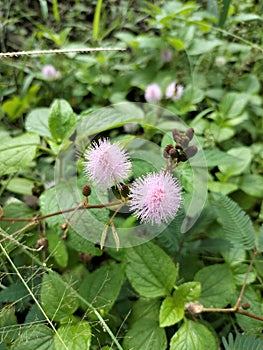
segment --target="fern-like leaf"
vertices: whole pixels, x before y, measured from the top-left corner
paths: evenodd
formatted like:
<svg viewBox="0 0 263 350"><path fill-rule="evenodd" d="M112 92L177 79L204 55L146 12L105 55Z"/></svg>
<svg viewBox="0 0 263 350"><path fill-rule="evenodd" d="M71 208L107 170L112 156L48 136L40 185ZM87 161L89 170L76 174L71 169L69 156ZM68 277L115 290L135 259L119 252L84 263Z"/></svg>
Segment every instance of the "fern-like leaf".
<svg viewBox="0 0 263 350"><path fill-rule="evenodd" d="M263 349L263 339L258 338L254 336L252 336L245 334L240 334L238 333L235 338L235 340L232 333L231 332L228 336L228 340L224 337L223 336L222 342L224 346L224 350L259 350Z"/></svg>
<svg viewBox="0 0 263 350"><path fill-rule="evenodd" d="M238 206L238 204L226 196L219 193L212 193L212 203L218 218L223 228L225 236L222 238L227 238L235 247L239 247L247 250L251 249L255 247L255 232L253 227L252 222L248 215Z"/></svg>

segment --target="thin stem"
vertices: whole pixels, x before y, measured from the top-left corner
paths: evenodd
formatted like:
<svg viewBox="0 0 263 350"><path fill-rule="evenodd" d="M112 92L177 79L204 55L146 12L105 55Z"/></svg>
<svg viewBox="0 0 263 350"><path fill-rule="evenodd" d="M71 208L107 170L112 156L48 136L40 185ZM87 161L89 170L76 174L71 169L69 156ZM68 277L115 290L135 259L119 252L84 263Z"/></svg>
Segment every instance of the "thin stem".
<svg viewBox="0 0 263 350"><path fill-rule="evenodd" d="M114 201L116 202L112 202L104 204L93 205L83 206L85 205L79 206L79 205L73 208L71 208L59 211L49 214L35 217L31 218L15 218L3 217L5 216L0 217L0 221L22 222L27 222L44 220L44 219L55 216L71 212L78 210L93 209L100 209L108 207L115 206L121 203L121 201Z"/></svg>
<svg viewBox="0 0 263 350"><path fill-rule="evenodd" d="M39 309L42 313L52 329L55 333L60 341L63 345L65 349L69 350L68 348L53 324L50 320L45 312L37 299L34 294L31 290L22 276L14 263L1 243L0 242L0 247L13 269L16 273L23 284L34 301Z"/></svg>
<svg viewBox="0 0 263 350"><path fill-rule="evenodd" d="M234 307L235 310L238 310L244 294L248 278L249 274L250 273L256 256L258 252L255 250L254 249L253 255L250 262L249 266L246 273L243 285L236 303Z"/></svg>

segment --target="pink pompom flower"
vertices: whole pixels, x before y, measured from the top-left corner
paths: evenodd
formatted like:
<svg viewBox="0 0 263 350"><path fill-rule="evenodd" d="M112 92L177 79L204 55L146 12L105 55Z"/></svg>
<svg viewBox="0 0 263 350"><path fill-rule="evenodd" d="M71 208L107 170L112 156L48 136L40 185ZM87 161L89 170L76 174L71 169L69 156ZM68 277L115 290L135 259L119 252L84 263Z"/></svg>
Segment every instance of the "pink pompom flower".
<svg viewBox="0 0 263 350"><path fill-rule="evenodd" d="M145 92L145 100L148 102L156 102L160 101L162 97L162 93L161 89L159 85L155 83L154 83L147 86Z"/></svg>
<svg viewBox="0 0 263 350"><path fill-rule="evenodd" d="M169 173L162 171L159 173L151 173L143 177L136 179L130 188L130 210L134 212L137 217L144 223L158 224L167 223L172 220L180 207L182 202L181 192L182 188L174 177Z"/></svg>
<svg viewBox="0 0 263 350"><path fill-rule="evenodd" d="M48 65L43 66L42 70L42 74L45 79L49 80L53 80L61 78L61 73L58 71L56 69L53 65L48 64Z"/></svg>
<svg viewBox="0 0 263 350"><path fill-rule="evenodd" d="M181 98L183 94L184 90L184 87L182 85L178 84L175 83L177 82L172 82L171 85L170 83L166 89L166 93L165 94L167 99L177 100Z"/></svg>
<svg viewBox="0 0 263 350"><path fill-rule="evenodd" d="M126 153L122 148L118 142L111 144L108 139L99 139L98 143L93 143L89 149L85 152L85 158L87 161L83 162L84 167L87 174L94 183L103 189L109 188L113 185L117 185L119 183L124 181L128 176L131 168L131 164Z"/></svg>

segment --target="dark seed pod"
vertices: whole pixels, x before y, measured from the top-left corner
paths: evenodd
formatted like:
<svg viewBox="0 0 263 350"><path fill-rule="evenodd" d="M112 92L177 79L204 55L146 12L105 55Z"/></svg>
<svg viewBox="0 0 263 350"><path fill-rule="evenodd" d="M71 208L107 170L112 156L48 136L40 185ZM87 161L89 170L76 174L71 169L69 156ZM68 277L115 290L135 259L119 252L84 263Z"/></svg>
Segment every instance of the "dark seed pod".
<svg viewBox="0 0 263 350"><path fill-rule="evenodd" d="M180 146L181 145L183 149L187 147L189 144L190 139L185 135L182 135L180 142Z"/></svg>
<svg viewBox="0 0 263 350"><path fill-rule="evenodd" d="M174 159L178 158L178 154L177 150L173 148L174 149L170 149L169 154L169 156L173 159Z"/></svg>
<svg viewBox="0 0 263 350"><path fill-rule="evenodd" d="M188 160L187 155L183 152L181 152L178 158L178 160L182 162L186 162Z"/></svg>
<svg viewBox="0 0 263 350"><path fill-rule="evenodd" d="M194 129L192 128L190 128L186 130L185 134L189 139L189 141L191 141L194 135Z"/></svg>
<svg viewBox="0 0 263 350"><path fill-rule="evenodd" d="M166 159L169 158L169 151L174 148L172 144L168 144L164 149L163 155L165 159L166 157Z"/></svg>
<svg viewBox="0 0 263 350"><path fill-rule="evenodd" d="M241 303L243 304L241 305L244 310L246 310L250 308L250 303L246 302L243 302L245 303Z"/></svg>
<svg viewBox="0 0 263 350"><path fill-rule="evenodd" d="M177 130L176 128L172 130L172 135L175 142L178 142L180 140L181 136L181 135L178 129Z"/></svg>
<svg viewBox="0 0 263 350"><path fill-rule="evenodd" d="M198 149L196 146L190 146L186 148L185 147L184 151L187 157L187 158L191 158L192 157L197 153Z"/></svg>
<svg viewBox="0 0 263 350"><path fill-rule="evenodd" d="M91 187L89 185L85 185L82 190L82 194L86 197L88 197L91 193Z"/></svg>

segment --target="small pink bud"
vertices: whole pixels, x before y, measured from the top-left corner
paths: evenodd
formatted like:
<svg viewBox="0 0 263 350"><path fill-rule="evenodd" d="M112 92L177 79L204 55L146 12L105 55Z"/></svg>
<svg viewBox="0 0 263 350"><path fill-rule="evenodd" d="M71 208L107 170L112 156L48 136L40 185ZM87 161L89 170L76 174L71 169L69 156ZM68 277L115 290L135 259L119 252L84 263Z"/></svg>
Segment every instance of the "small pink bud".
<svg viewBox="0 0 263 350"><path fill-rule="evenodd" d="M154 83L147 86L145 92L145 100L148 102L157 102L161 100L162 96L162 94L161 89L159 85L155 83Z"/></svg>

